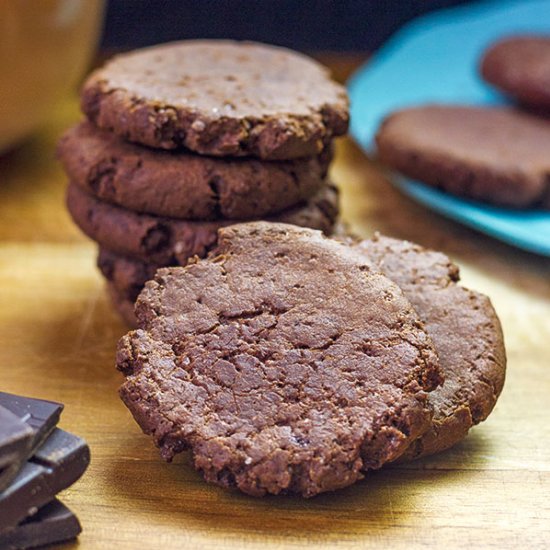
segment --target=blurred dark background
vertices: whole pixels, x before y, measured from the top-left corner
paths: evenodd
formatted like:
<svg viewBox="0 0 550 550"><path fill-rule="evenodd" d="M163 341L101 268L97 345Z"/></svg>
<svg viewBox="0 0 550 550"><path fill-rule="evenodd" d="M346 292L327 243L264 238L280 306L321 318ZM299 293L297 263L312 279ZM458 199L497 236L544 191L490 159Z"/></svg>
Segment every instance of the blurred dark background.
<svg viewBox="0 0 550 550"><path fill-rule="evenodd" d="M227 38L257 40L305 51L335 51L358 52L375 50L394 32L407 21L421 14L441 8L470 3L464 0L277 0L109 0L102 44L104 51L128 49L179 39L204 38Z"/></svg>

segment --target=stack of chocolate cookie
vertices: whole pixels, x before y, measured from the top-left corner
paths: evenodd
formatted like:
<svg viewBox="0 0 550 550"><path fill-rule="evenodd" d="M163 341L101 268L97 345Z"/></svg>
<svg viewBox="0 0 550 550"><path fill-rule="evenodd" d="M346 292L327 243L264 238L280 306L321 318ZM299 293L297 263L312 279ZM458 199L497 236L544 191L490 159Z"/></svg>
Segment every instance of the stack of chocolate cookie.
<svg viewBox="0 0 550 550"><path fill-rule="evenodd" d="M75 537L82 531L78 519L66 506L56 499L57 494L77 481L87 468L90 458L89 450L84 440L56 427L63 407L58 403L19 396L0 392L0 548L25 549L65 541Z"/></svg>
<svg viewBox="0 0 550 550"><path fill-rule="evenodd" d="M204 256L216 240L217 229L240 220L266 219L316 228L330 234L338 213L337 193L326 177L332 153L331 139L348 131L348 102L344 88L331 80L323 66L295 52L259 44L222 41L190 41L159 46L119 56L91 75L82 89L82 108L88 119L65 133L57 150L69 178L68 208L76 224L100 246L98 265L107 279L112 300L129 323L134 323L133 304L144 283L161 266L185 265L192 256Z"/></svg>

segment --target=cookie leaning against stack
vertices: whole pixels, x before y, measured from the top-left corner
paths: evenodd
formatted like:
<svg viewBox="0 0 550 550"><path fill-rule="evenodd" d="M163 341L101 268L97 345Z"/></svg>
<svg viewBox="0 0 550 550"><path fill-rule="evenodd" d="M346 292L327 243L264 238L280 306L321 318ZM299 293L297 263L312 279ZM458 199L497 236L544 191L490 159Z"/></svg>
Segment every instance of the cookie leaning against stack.
<svg viewBox="0 0 550 550"><path fill-rule="evenodd" d="M82 108L88 119L66 132L58 145L58 154L70 181L67 206L76 224L105 249L158 266L183 265L195 254L204 256L215 241L217 228L242 220L267 219L317 228L330 233L338 213L337 194L326 177L332 154L331 139L348 131L348 102L344 88L331 80L327 70L313 60L289 50L258 44L226 41L188 41L149 48L118 56L90 76L82 89ZM112 284L110 292L116 305L128 300Z"/></svg>
<svg viewBox="0 0 550 550"><path fill-rule="evenodd" d="M463 438L471 426L488 417L504 382L505 356L500 324L487 297L457 286L458 270L445 256L405 242L379 237L363 242L341 242L324 237L319 231L280 224L257 223L239 224L219 230L217 243L206 258L181 267L160 269L139 295L136 306L139 329L124 336L118 344L117 365L126 377L119 394L145 432L153 436L166 461L185 449L191 449L195 466L209 481L254 495L296 493L306 497L344 487L362 478L365 472L395 460L414 458L443 450Z"/></svg>
<svg viewBox="0 0 550 550"><path fill-rule="evenodd" d="M409 242L378 236L353 244L354 248L364 254L373 266L399 286L422 320L436 350L445 382L428 396L434 411L430 429L408 447L401 460L417 458L445 450L464 438L472 426L486 419L492 410L503 387L506 361L502 331L499 321L488 297L458 285L459 269L444 254L426 249Z"/></svg>

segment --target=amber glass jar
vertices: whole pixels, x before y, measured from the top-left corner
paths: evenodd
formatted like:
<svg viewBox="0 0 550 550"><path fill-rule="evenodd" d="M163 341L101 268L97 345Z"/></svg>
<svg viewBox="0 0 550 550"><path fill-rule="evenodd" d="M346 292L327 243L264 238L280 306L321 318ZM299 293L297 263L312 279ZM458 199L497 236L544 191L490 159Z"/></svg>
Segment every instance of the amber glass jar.
<svg viewBox="0 0 550 550"><path fill-rule="evenodd" d="M101 29L104 0L0 0L0 152L12 146L24 138L47 119L48 113L56 102L76 86L87 67L95 50Z"/></svg>

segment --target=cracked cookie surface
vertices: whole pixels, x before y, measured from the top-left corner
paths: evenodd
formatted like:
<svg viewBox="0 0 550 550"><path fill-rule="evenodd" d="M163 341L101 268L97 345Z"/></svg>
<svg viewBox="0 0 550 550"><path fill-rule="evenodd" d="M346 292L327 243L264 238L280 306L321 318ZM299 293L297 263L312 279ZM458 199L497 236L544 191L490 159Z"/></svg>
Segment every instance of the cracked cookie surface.
<svg viewBox="0 0 550 550"><path fill-rule="evenodd" d="M493 307L487 296L458 285L459 269L444 254L423 248L412 243L381 236L359 242L354 248L363 252L382 273L399 285L421 318L437 352L444 379L444 383L428 395L434 411L431 428L402 454L401 460L414 459L445 450L464 438L472 426L486 419L492 410L503 387L505 377L506 357L501 326Z"/></svg>
<svg viewBox="0 0 550 550"><path fill-rule="evenodd" d="M147 262L163 265L186 265L188 258L196 255L203 257L215 243L218 229L236 222L229 220L205 221L182 220L134 212L102 201L84 191L75 184L70 184L67 193L67 205L72 218L84 233L101 245L117 253L141 259ZM335 187L325 184L318 192L305 203L266 218L266 220L293 224L323 230L326 234L331 232L338 214L338 194Z"/></svg>
<svg viewBox="0 0 550 550"><path fill-rule="evenodd" d="M184 219L253 219L281 211L309 198L322 187L332 154L329 146L321 155L288 161L267 162L252 158L240 159L205 157L182 151L174 152L155 150L125 142L115 134L97 128L88 122L82 122L67 131L58 143L58 155L70 180L100 199L139 212Z"/></svg>
<svg viewBox="0 0 550 550"><path fill-rule="evenodd" d="M236 487L250 495L297 493L307 497L353 484L367 471L399 457L410 443L429 428L431 416L426 394L441 382L437 359L430 341L414 310L397 285L371 267L354 249L322 236L320 232L286 225L257 222L220 229L217 247L207 258L184 267L159 269L154 280L147 283L135 306L139 329L124 336L118 346L117 365L126 377L119 394L143 430L152 436L167 461L177 453L191 448L195 466L209 482Z"/></svg>
<svg viewBox="0 0 550 550"><path fill-rule="evenodd" d="M88 78L82 89L81 102L83 111L96 126L113 131L125 139L157 148L173 149L184 147L197 153L219 156L255 156L265 159L287 159L315 155L335 136L346 134L349 119L347 94L344 87L331 80L327 69L308 57L286 49L256 43L215 40L198 40L166 44L115 56Z"/></svg>

